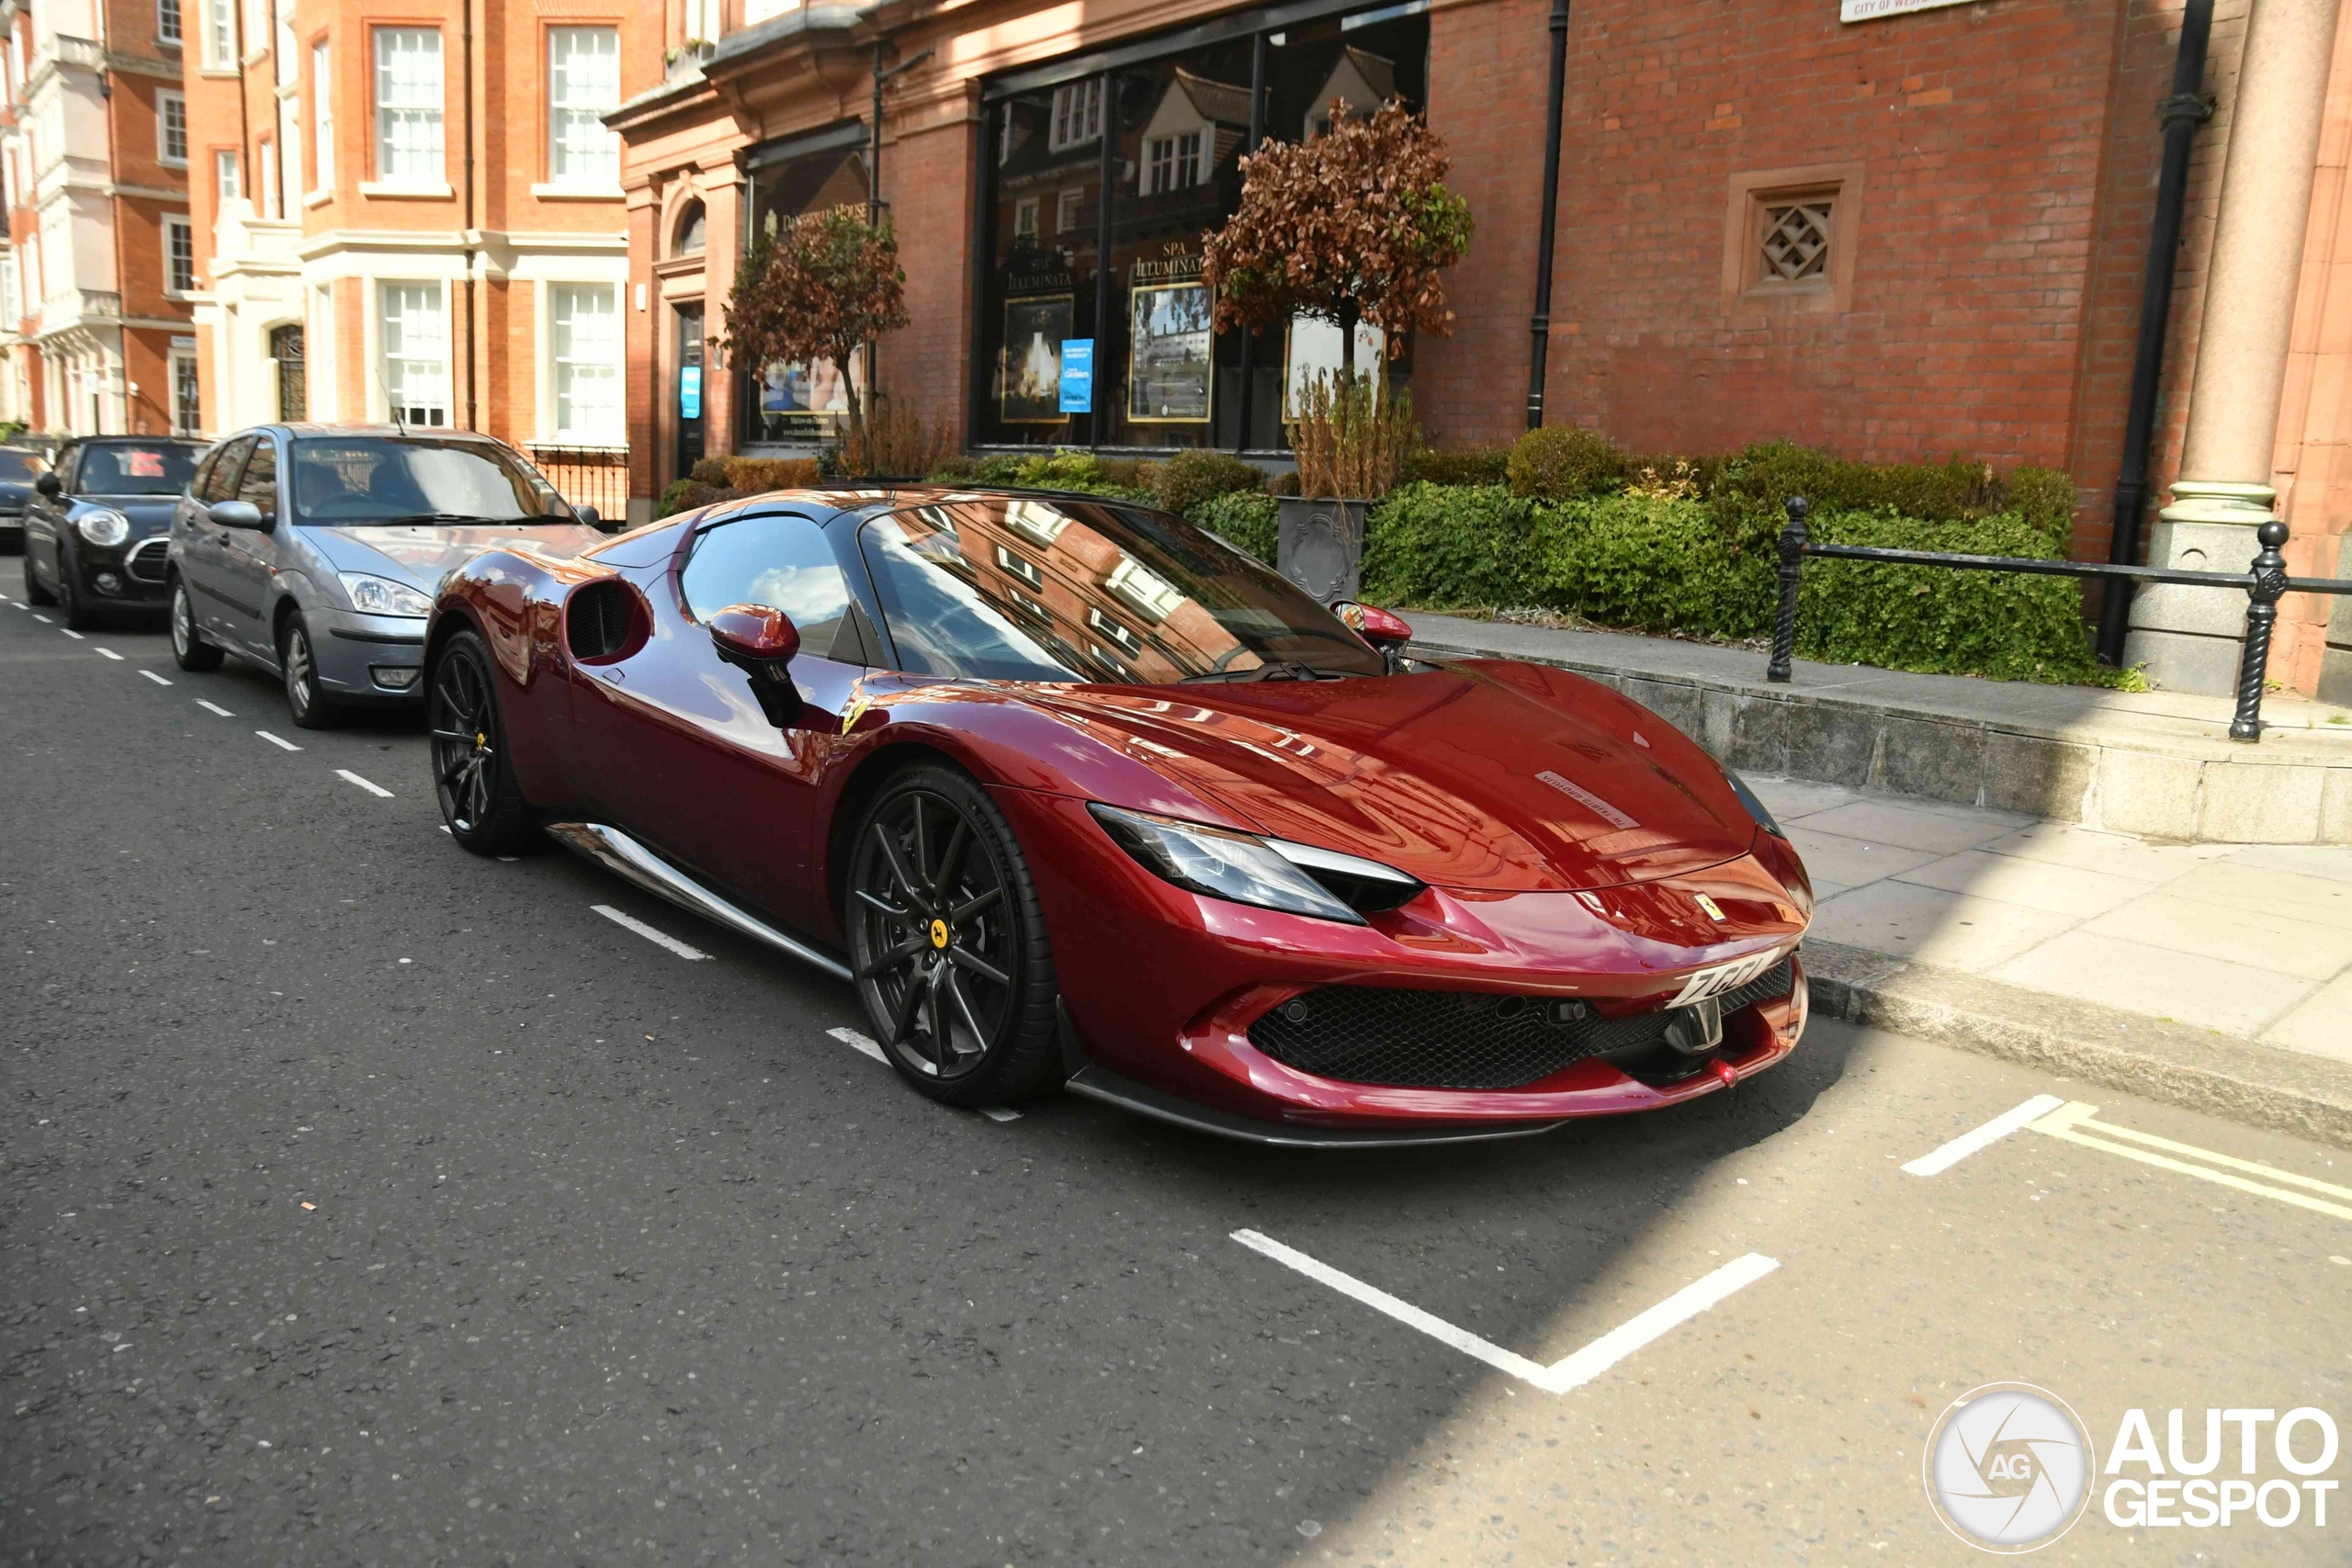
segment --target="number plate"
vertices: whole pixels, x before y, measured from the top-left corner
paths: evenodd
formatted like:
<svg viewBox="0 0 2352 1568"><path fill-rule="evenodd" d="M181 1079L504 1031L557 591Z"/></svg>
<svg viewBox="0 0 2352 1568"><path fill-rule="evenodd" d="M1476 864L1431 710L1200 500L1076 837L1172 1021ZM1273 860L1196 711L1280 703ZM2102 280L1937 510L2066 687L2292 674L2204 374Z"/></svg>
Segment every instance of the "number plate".
<svg viewBox="0 0 2352 1568"><path fill-rule="evenodd" d="M1768 950L1746 958L1700 971L1690 976L1682 989L1666 1005L1679 1007L1721 996L1760 977L1783 957L1781 950Z"/></svg>

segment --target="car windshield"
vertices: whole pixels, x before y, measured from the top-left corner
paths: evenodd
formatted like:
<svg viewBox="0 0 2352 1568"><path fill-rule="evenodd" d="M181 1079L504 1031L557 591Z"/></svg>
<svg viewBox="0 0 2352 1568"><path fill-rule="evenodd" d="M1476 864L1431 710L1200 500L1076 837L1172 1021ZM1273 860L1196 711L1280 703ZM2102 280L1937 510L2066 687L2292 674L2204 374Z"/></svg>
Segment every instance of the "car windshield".
<svg viewBox="0 0 2352 1568"><path fill-rule="evenodd" d="M28 482L40 474L48 470L48 464L38 453L17 448L0 448L0 482Z"/></svg>
<svg viewBox="0 0 2352 1568"><path fill-rule="evenodd" d="M107 443L85 445L74 481L74 492L97 496L177 495L187 487L201 446L171 443Z"/></svg>
<svg viewBox="0 0 2352 1568"><path fill-rule="evenodd" d="M915 673L1040 682L1136 684L1367 676L1384 673L1385 660L1319 604L1265 566L1177 516L1125 506L1031 499L959 497L869 521L861 536L902 668Z"/></svg>
<svg viewBox="0 0 2352 1568"><path fill-rule="evenodd" d="M424 522L552 523L574 521L571 508L537 469L482 442L415 438L336 436L297 439L292 445L292 498L297 515L303 522L378 525Z"/></svg>

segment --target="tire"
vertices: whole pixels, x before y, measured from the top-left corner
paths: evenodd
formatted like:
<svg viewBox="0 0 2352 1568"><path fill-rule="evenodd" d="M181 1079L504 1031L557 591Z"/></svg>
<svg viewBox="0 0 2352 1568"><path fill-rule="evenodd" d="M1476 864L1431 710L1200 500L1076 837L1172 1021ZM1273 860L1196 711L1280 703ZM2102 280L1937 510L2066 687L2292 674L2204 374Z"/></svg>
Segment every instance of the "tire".
<svg viewBox="0 0 2352 1568"><path fill-rule="evenodd" d="M304 619L299 613L289 616L278 638L279 667L290 716L295 726L311 730L336 728L343 718L343 705L322 689L319 682L314 648Z"/></svg>
<svg viewBox="0 0 2352 1568"><path fill-rule="evenodd" d="M56 597L64 626L76 631L88 631L97 624L97 615L84 597L77 583L78 569L62 546L56 558L57 591Z"/></svg>
<svg viewBox="0 0 2352 1568"><path fill-rule="evenodd" d="M876 1036L902 1078L934 1100L967 1108L1000 1105L1050 1090L1060 1083L1056 974L1050 943L1029 870L1008 824L984 789L962 770L935 764L914 767L888 782L865 811L853 840L844 913L857 991Z"/></svg>
<svg viewBox="0 0 2352 1568"><path fill-rule="evenodd" d="M538 832L534 812L514 778L499 709L494 667L481 635L469 628L456 632L436 653L425 673L428 743L437 798L446 825L459 846L478 855L513 854L535 843Z"/></svg>
<svg viewBox="0 0 2352 1568"><path fill-rule="evenodd" d="M184 581L175 573L172 576L168 615L169 630L175 664L186 672L205 672L219 669L223 661L223 650L204 639L194 620L192 602Z"/></svg>
<svg viewBox="0 0 2352 1568"><path fill-rule="evenodd" d="M36 606L50 606L56 603L55 595L39 582L34 567L32 549L28 542L22 558L22 570L25 599L30 604Z"/></svg>

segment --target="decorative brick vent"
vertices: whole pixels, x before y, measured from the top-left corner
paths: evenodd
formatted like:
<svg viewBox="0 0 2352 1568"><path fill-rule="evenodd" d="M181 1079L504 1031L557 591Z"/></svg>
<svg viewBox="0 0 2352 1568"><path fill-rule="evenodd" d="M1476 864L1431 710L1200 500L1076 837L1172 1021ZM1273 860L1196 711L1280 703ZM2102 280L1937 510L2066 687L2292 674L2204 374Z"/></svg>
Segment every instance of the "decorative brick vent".
<svg viewBox="0 0 2352 1568"><path fill-rule="evenodd" d="M1831 244L1833 203L1826 197L1791 204L1765 204L1761 254L1762 276L1792 283L1826 275Z"/></svg>

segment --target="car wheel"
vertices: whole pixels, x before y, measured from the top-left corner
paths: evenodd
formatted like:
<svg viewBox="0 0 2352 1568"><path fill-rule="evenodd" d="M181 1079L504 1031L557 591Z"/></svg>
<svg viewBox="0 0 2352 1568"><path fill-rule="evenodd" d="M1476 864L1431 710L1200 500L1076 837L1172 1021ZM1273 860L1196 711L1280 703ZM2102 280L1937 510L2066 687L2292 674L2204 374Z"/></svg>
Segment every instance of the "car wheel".
<svg viewBox="0 0 2352 1568"><path fill-rule="evenodd" d="M78 586L78 569L65 549L60 548L56 561L56 597L63 625L75 631L91 630L96 623L96 614L83 596Z"/></svg>
<svg viewBox="0 0 2352 1568"><path fill-rule="evenodd" d="M28 542L22 558L22 570L24 592L27 602L33 606L48 606L55 604L55 596L40 584L36 574L32 547Z"/></svg>
<svg viewBox="0 0 2352 1568"><path fill-rule="evenodd" d="M314 649L304 619L298 614L289 617L279 639L279 663L290 716L296 727L321 730L334 727L342 717L340 705L324 692L320 683Z"/></svg>
<svg viewBox="0 0 2352 1568"><path fill-rule="evenodd" d="M1030 874L1008 824L982 788L960 770L936 765L913 768L888 784L866 811L853 841L846 908L854 975L865 1012L891 1063L912 1086L936 1100L967 1107L1000 1104L1049 1089L1059 1082L1055 971L1050 945Z"/></svg>
<svg viewBox="0 0 2352 1568"><path fill-rule="evenodd" d="M469 628L454 634L435 657L428 671L426 712L436 794L446 826L460 847L481 855L511 854L531 843L537 835L532 808L515 780L506 745L489 651L479 634Z"/></svg>
<svg viewBox="0 0 2352 1568"><path fill-rule="evenodd" d="M175 574L172 577L168 617L171 645L176 664L185 671L202 672L219 669L223 660L223 650L205 640L196 626L191 599L184 581Z"/></svg>

